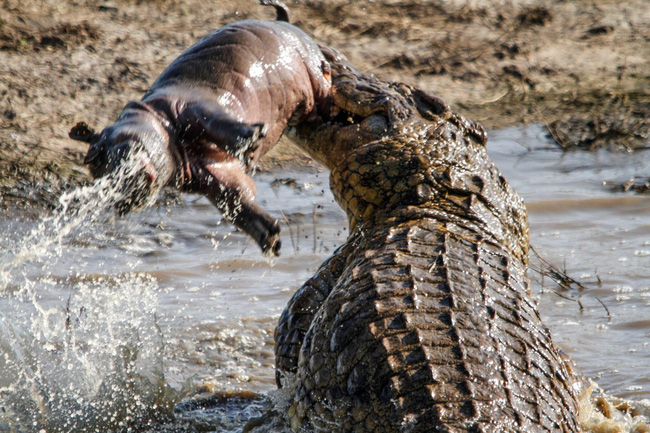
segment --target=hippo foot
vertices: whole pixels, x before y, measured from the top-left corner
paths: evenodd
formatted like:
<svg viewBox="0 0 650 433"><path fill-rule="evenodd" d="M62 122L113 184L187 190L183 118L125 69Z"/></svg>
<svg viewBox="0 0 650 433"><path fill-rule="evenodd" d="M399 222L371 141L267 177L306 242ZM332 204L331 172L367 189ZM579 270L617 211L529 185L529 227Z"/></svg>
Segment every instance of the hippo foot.
<svg viewBox="0 0 650 433"><path fill-rule="evenodd" d="M265 255L276 256L276 257L280 255L281 243L279 232L280 230L278 226L277 233L271 234L264 239L261 245L262 250Z"/></svg>
<svg viewBox="0 0 650 433"><path fill-rule="evenodd" d="M281 229L278 221L270 216L255 203L251 205L243 206L242 210L235 218L234 222L237 227L244 231L254 239L261 248L264 254L270 256L279 256L281 247L280 233Z"/></svg>

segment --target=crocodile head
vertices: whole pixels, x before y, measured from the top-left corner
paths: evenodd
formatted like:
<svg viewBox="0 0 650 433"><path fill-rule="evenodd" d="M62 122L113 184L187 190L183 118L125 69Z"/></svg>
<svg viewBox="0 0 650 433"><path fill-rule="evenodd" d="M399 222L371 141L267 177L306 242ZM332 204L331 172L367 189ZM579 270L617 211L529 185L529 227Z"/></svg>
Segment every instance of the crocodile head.
<svg viewBox="0 0 650 433"><path fill-rule="evenodd" d="M359 71L332 49L321 47L332 68L331 113L329 118L299 125L291 131L300 146L331 171L330 181L333 194L348 216L351 232L358 228L388 224L426 213L440 220L450 221L470 215L497 238L516 233L522 236L512 236L512 247L527 256L527 216L523 204L506 206L498 201L506 197L514 203L522 201L490 161L485 151L486 133L480 125L452 111L447 104L437 97L404 83L388 83ZM495 218L506 223L508 227L489 223ZM503 194L494 194L494 187L505 190Z"/></svg>

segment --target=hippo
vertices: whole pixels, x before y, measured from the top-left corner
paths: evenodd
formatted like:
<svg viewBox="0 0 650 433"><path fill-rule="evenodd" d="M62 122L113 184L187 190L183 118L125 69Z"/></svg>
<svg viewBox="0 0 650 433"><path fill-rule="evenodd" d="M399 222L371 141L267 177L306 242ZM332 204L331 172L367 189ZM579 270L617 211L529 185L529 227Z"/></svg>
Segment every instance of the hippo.
<svg viewBox="0 0 650 433"><path fill-rule="evenodd" d="M288 8L278 0L260 0L261 4L276 7L276 21L246 20L226 25L200 40L171 63L156 80L140 101L129 102L114 123L97 133L82 122L73 127L69 135L73 139L89 142L90 146L84 162L95 178L116 172L128 160L140 162L132 178L138 182L127 182L130 199L120 205L127 210L140 205L164 186L171 186L184 191L204 194L222 213L225 218L254 239L265 254L278 255L280 250L279 223L257 204L255 184L250 176L260 158L278 142L286 127L317 119L327 110L331 85L330 67L317 45L306 33L289 23Z"/></svg>

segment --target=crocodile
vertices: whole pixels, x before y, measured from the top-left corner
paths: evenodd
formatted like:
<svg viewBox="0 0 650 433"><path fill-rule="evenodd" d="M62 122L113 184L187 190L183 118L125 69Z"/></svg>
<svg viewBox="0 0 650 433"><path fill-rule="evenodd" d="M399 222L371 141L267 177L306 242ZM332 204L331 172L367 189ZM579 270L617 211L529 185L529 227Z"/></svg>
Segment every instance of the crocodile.
<svg viewBox="0 0 650 433"><path fill-rule="evenodd" d="M350 230L348 239L293 296L281 316L275 334L277 386L288 388L290 399L286 417L292 429L304 431L381 432L579 432L577 400L582 384L579 372L555 344L548 328L542 323L526 277L529 243L527 214L523 201L488 157L485 146L488 137L481 126L452 111L442 99L407 84L386 82L356 70L347 60L333 50L322 48L332 69L332 119L298 125L290 132L299 145L330 170L330 185L336 200L347 214Z"/></svg>

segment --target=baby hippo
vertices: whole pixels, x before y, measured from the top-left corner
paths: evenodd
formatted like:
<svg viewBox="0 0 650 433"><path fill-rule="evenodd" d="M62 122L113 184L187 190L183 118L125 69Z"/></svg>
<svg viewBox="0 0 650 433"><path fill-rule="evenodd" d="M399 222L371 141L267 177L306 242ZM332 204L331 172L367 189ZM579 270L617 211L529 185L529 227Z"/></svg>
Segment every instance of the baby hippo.
<svg viewBox="0 0 650 433"><path fill-rule="evenodd" d="M278 255L280 249L279 224L255 202L255 182L248 176L261 156L277 143L286 127L316 119L327 106L331 84L329 66L316 43L302 31L288 23L288 10L280 1L262 0L261 4L276 6L277 21L246 20L227 25L204 38L190 48L167 67L140 101L128 103L116 121L98 134L80 123L70 131L70 138L91 143L85 161L94 177L99 177L118 171L127 160L139 162L134 182L127 182L132 203L126 205L127 209L140 204L143 198L153 195L163 186L170 185L185 191L202 193L210 199L226 218L252 237L266 253Z"/></svg>

